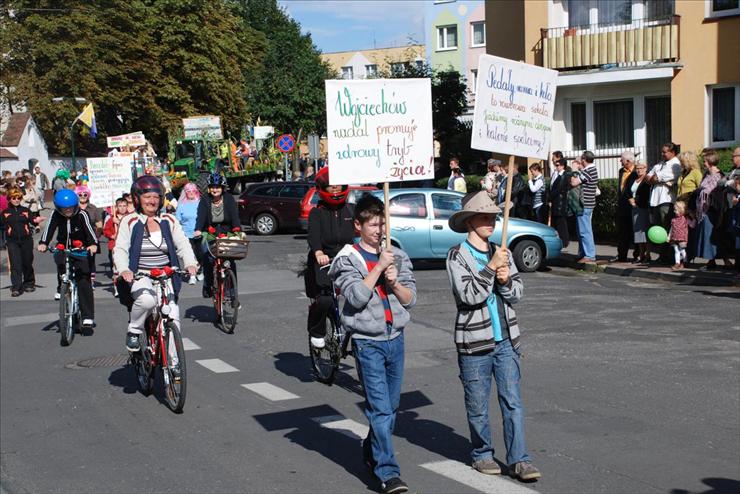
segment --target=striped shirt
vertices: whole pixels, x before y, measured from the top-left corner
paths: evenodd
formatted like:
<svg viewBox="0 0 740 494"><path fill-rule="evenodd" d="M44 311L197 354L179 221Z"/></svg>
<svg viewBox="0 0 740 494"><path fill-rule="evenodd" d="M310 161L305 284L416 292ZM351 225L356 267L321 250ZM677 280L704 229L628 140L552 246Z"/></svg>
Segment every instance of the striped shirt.
<svg viewBox="0 0 740 494"><path fill-rule="evenodd" d="M386 324L392 326L393 322L393 317L387 290L385 283L385 278L382 274L376 283L375 287L381 299L384 309ZM374 253L369 252L361 248L358 244L354 244L354 247L361 255L366 264L366 265L369 274L379 261L379 255Z"/></svg>
<svg viewBox="0 0 740 494"><path fill-rule="evenodd" d="M496 295L495 290L492 290L486 302L489 312L493 337L495 342L499 342L509 338L508 330L504 328L501 321L506 319L503 307L499 299ZM483 270L487 265L490 259L490 250L485 252L479 250L473 246L466 240L463 244L468 250L476 262L479 271Z"/></svg>
<svg viewBox="0 0 740 494"><path fill-rule="evenodd" d="M592 163L586 166L580 173L580 179L582 183L582 197L583 207L586 208L593 209L596 204L596 191L598 183L598 172L596 166Z"/></svg>
<svg viewBox="0 0 740 494"><path fill-rule="evenodd" d="M162 236L161 231L151 232L145 230L144 234L139 262L139 269L148 270L155 268L161 268L170 264L167 245Z"/></svg>

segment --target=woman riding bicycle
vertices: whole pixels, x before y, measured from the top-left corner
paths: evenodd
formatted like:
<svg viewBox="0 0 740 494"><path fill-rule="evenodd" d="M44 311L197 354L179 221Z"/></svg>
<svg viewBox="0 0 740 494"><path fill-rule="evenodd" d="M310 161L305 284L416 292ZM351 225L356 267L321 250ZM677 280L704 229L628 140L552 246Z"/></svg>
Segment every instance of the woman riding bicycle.
<svg viewBox="0 0 740 494"><path fill-rule="evenodd" d="M325 347L326 318L332 306L332 283L325 269L320 269L328 265L331 259L347 244L353 243L354 234L353 209L351 205L347 204L348 186L329 185L329 176L328 167L323 167L315 177L316 189L320 198L317 207L311 210L308 221L308 266L305 278L306 296L313 300L309 308L307 324L311 344L316 348Z"/></svg>
<svg viewBox="0 0 740 494"><path fill-rule="evenodd" d="M125 345L130 352L137 352L140 348L140 335L144 334L146 318L157 304L156 294L151 279L144 277L134 281L135 273L141 270L146 271L167 266L175 268L180 267L178 258L182 258L189 275L194 276L197 270L197 263L189 242L176 218L169 214L159 214L164 200L164 186L155 176L140 176L133 184L131 190L136 213L124 217L120 224L113 254L115 269L119 273L118 286L121 301L129 307L130 317ZM170 281L174 296L170 302L170 316L180 328L179 309L176 303L181 284L179 278L175 277Z"/></svg>
<svg viewBox="0 0 740 494"><path fill-rule="evenodd" d="M55 193L54 200L56 210L52 213L39 241L38 252L45 252L54 234L58 229L57 238L57 244L62 244L65 250L79 246L88 250L89 254L94 254L99 248L94 227L86 211L80 209L78 197L73 190L63 189ZM75 269L83 328L92 328L94 324L94 302L89 259L72 257L72 262ZM65 259L62 252L56 252L53 257L57 267L57 289L54 299L59 300L61 296L60 292L62 276L65 272Z"/></svg>
<svg viewBox="0 0 740 494"><path fill-rule="evenodd" d="M204 230L214 235L225 234L241 227L241 223L235 199L229 194L225 193L227 188L226 179L218 173L214 173L209 176L207 184L208 194L202 197L199 204L194 234L195 238L200 237ZM204 280L202 294L204 298L212 297L214 258L208 251L208 246L204 242L202 246L203 252L202 261ZM232 269L233 273L236 277L236 269Z"/></svg>

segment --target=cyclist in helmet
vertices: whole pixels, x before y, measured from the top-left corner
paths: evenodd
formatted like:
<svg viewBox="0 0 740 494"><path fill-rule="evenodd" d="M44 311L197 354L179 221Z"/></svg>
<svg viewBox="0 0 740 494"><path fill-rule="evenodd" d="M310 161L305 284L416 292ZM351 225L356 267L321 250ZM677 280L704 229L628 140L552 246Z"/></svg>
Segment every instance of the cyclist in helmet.
<svg viewBox="0 0 740 494"><path fill-rule="evenodd" d="M217 235L230 232L241 228L241 223L236 202L232 195L226 193L227 185L225 177L217 173L213 173L209 176L207 184L207 194L202 197L198 207L194 238L200 237L204 231ZM203 254L202 259L204 280L202 294L204 298L212 298L213 273L214 258L208 253L207 245L203 244ZM232 270L236 277L236 269Z"/></svg>
<svg viewBox="0 0 740 494"><path fill-rule="evenodd" d="M99 249L97 238L93 225L87 212L79 208L79 199L73 190L63 189L55 193L54 198L55 209L52 213L39 241L38 250L45 253L55 232L57 232L57 244L62 244L66 249L82 247L88 250L90 255L95 254ZM79 301L83 328L91 328L94 324L94 301L90 273L90 266L88 259L72 257L77 278ZM57 290L55 296L55 301L60 299L61 278L65 271L64 255L58 252L53 256L57 267Z"/></svg>
<svg viewBox="0 0 740 494"><path fill-rule="evenodd" d="M145 277L134 281L135 273L165 267L180 268L179 257L192 277L197 272L197 263L190 244L178 220L170 214L160 214L164 199L164 187L158 178L144 175L136 179L132 185L131 192L136 212L125 216L120 222L113 254L115 269L119 274L118 287L120 301L129 307L130 315L126 340L126 348L133 353L140 350L140 337L143 333L146 319L150 312L155 308L157 301L152 281ZM179 309L176 303L181 284L179 277L173 277L171 283L174 296L170 303L171 317L180 328Z"/></svg>
<svg viewBox="0 0 740 494"><path fill-rule="evenodd" d="M353 210L352 205L347 204L348 186L329 185L329 167L324 167L316 175L315 180L316 190L320 198L318 204L309 214L307 239L309 248L308 265L305 276L306 295L312 300L309 310L307 325L311 343L316 349L325 347L326 317L332 305L332 283L327 273L328 269L322 267L327 266L333 257L347 244L353 244L354 235Z"/></svg>

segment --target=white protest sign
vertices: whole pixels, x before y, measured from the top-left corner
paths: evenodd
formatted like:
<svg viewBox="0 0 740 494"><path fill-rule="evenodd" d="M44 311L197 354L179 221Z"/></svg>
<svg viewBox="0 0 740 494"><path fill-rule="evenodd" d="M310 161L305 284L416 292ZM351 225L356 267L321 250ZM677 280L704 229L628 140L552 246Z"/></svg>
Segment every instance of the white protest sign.
<svg viewBox="0 0 740 494"><path fill-rule="evenodd" d="M489 55L481 55L479 59L478 76L471 145L475 149L517 156L547 159L549 151L557 80L557 71Z"/></svg>
<svg viewBox="0 0 740 494"><path fill-rule="evenodd" d="M131 146L133 147L146 145L146 141L145 136L141 131L117 136L107 137L107 144L108 148L113 148Z"/></svg>
<svg viewBox="0 0 740 494"><path fill-rule="evenodd" d="M129 192L132 184L131 162L131 158L126 156L115 156L104 158L88 158L86 162L89 180L88 185L91 190L91 195L90 202L98 207L105 207L113 205L116 198L120 197L124 192Z"/></svg>
<svg viewBox="0 0 740 494"><path fill-rule="evenodd" d="M223 139L223 133L219 116L214 116L208 115L206 116L200 116L185 118L182 119L184 132L184 138L188 139L205 137L210 138Z"/></svg>
<svg viewBox="0 0 740 494"><path fill-rule="evenodd" d="M259 140L263 140L268 138L274 134L274 128L271 126L256 126L253 128L254 134L254 139Z"/></svg>
<svg viewBox="0 0 740 494"><path fill-rule="evenodd" d="M328 154L330 166L330 184L355 184L427 179L434 177L431 84L430 79L374 79L370 80L326 80Z"/></svg>

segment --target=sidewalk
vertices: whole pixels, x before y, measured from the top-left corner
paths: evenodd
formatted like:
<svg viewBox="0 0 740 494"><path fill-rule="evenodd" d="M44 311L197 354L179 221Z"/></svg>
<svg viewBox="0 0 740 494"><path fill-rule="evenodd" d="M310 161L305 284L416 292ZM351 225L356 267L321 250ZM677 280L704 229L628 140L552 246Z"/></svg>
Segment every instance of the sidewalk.
<svg viewBox="0 0 740 494"><path fill-rule="evenodd" d="M723 261L718 261L719 269L713 270L706 270L706 260L699 259L688 267L677 271L672 271L670 267L653 263L648 266L637 265L630 263L609 262L609 260L617 256L617 246L602 244L596 244L597 258L597 264L577 264L578 256L578 241L571 241L566 249L562 250L561 259L551 264L566 266L578 269L623 276L654 279L692 285L717 286L728 286L735 287L740 286L740 277L736 270L723 269ZM628 254L632 255L632 249Z"/></svg>

